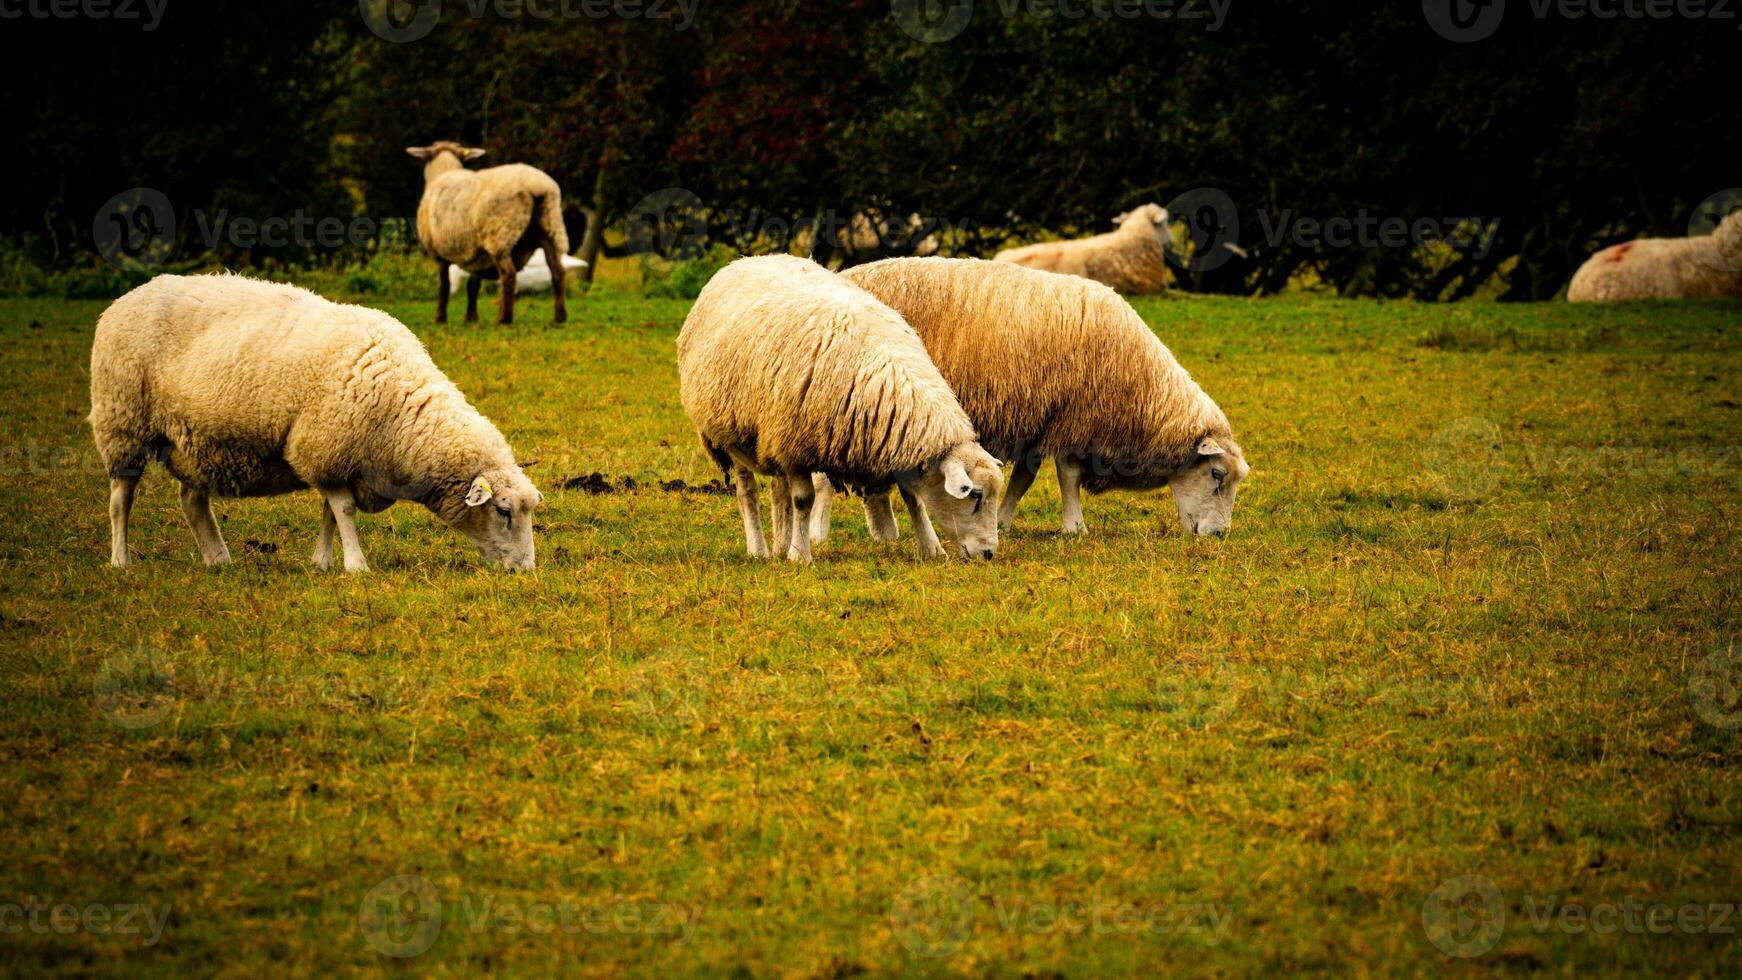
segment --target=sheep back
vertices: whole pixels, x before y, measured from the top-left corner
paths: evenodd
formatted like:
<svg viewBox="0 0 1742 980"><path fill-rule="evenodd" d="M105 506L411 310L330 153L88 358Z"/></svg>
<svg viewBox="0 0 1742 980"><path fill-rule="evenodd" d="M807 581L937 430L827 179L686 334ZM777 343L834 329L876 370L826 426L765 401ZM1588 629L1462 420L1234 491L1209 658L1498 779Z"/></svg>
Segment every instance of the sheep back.
<svg viewBox="0 0 1742 980"><path fill-rule="evenodd" d="M513 460L506 442L443 375L414 335L389 315L366 308L333 303L299 288L228 275L160 276L117 300L100 316L93 345L91 424L100 452L111 472L143 464L146 454L156 454L179 480L227 496L264 496L312 486L353 486L367 510L399 499L426 500L476 474L478 462Z"/></svg>
<svg viewBox="0 0 1742 980"><path fill-rule="evenodd" d="M1090 489L1157 487L1193 457L1198 440L1207 435L1233 439L1227 418L1130 306L1110 287L1084 279L977 259L897 258L856 267L840 274L893 308L916 330L990 452L1005 458L1038 450L1046 455L1075 454L1090 461L1083 482Z"/></svg>
<svg viewBox="0 0 1742 980"><path fill-rule="evenodd" d="M709 449L749 458L760 472L823 472L857 484L886 483L894 473L918 468L975 439L973 427L911 327L883 303L812 262L785 255L741 259L718 272L701 292L678 338L682 402Z"/></svg>
<svg viewBox="0 0 1742 980"><path fill-rule="evenodd" d="M496 271L496 258L511 255L516 266L522 266L536 248L538 228L550 235L561 254L568 251L566 229L561 216L561 191L554 179L536 168L521 164L509 164L476 171L455 168L429 181L416 214L420 240L432 254L473 274Z"/></svg>

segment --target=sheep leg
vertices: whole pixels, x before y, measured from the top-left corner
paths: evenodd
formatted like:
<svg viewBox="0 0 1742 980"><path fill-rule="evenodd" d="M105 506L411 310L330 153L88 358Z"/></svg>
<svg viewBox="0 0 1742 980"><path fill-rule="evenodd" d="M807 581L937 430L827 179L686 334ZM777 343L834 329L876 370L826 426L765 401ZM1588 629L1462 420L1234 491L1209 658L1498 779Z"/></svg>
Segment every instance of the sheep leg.
<svg viewBox="0 0 1742 980"><path fill-rule="evenodd" d="M228 563L231 559L211 509L208 492L183 483L180 493L180 501L183 512L193 532L205 563L209 565L220 565Z"/></svg>
<svg viewBox="0 0 1742 980"><path fill-rule="evenodd" d="M786 474L775 474L771 479L771 491L772 519L774 538L773 553L774 557L786 557L792 545L793 527L793 514L790 484Z"/></svg>
<svg viewBox="0 0 1742 980"><path fill-rule="evenodd" d="M111 490L109 508L112 536L111 564L118 568L129 564L128 535L130 512L139 480L138 476L120 476L111 478Z"/></svg>
<svg viewBox="0 0 1742 980"><path fill-rule="evenodd" d="M448 308L451 290L450 274L449 269L450 263L443 261L438 261L438 301L435 322L439 324L446 324L448 315Z"/></svg>
<svg viewBox="0 0 1742 980"><path fill-rule="evenodd" d="M1081 506L1079 491L1082 468L1080 464L1067 460L1063 455L1055 457L1055 463L1061 495L1063 513L1062 526L1063 534L1074 535L1085 533L1086 529Z"/></svg>
<svg viewBox="0 0 1742 980"><path fill-rule="evenodd" d="M517 275L512 256L504 256L497 261L501 294L501 314L499 318L499 325L509 325L513 323Z"/></svg>
<svg viewBox="0 0 1742 980"><path fill-rule="evenodd" d="M877 493L870 493L863 499L863 506L870 535L875 541L894 541L898 539L899 532L888 491Z"/></svg>
<svg viewBox="0 0 1742 980"><path fill-rule="evenodd" d="M815 503L810 520L810 538L812 544L821 544L827 540L831 527L831 514L834 489L827 476L820 474L812 474L812 481Z"/></svg>
<svg viewBox="0 0 1742 980"><path fill-rule="evenodd" d="M322 498L322 526L317 540L317 544L311 560L316 567L324 571L332 568L332 545L336 521L330 505Z"/></svg>
<svg viewBox="0 0 1742 980"><path fill-rule="evenodd" d="M355 516L357 509L354 497L348 488L337 488L322 491L327 503L328 511L336 526L341 544L345 571L349 573L365 572L369 570L361 548L355 521Z"/></svg>
<svg viewBox="0 0 1742 980"><path fill-rule="evenodd" d="M562 263L563 254L547 234L543 239L542 247L550 272L555 305L553 323L563 323L567 321L565 278L566 271Z"/></svg>
<svg viewBox="0 0 1742 980"><path fill-rule="evenodd" d="M1030 453L1024 452L1018 456L1009 482L1000 505L998 524L1000 530L1008 530L1012 525L1015 512L1022 498L1029 490L1037 477L1040 461Z"/></svg>
<svg viewBox="0 0 1742 980"><path fill-rule="evenodd" d="M935 558L943 555L944 551L939 541L922 502L905 487L901 487L900 492L908 508L914 529L918 553L921 558Z"/></svg>
<svg viewBox="0 0 1742 980"><path fill-rule="evenodd" d="M464 321L469 324L478 322L478 315L477 306L482 284L482 279L476 275L466 279L467 301L467 309Z"/></svg>
<svg viewBox="0 0 1742 980"><path fill-rule="evenodd" d="M812 561L810 527L815 491L812 475L807 472L788 474L789 497L788 502L791 509L790 549L785 555L790 561L807 564Z"/></svg>
<svg viewBox="0 0 1742 980"><path fill-rule="evenodd" d="M743 467L735 467L732 476L745 530L747 552L751 558L765 558L770 557L759 516L756 480L753 472Z"/></svg>

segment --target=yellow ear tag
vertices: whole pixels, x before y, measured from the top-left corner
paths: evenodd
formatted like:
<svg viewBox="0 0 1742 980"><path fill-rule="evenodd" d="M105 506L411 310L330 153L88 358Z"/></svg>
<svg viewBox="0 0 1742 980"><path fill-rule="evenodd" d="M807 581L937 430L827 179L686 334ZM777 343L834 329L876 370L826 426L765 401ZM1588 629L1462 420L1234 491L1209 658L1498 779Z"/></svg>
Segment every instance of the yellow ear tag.
<svg viewBox="0 0 1742 980"><path fill-rule="evenodd" d="M481 478L477 481L479 485L486 494L491 496L495 495L493 489L487 480Z"/></svg>

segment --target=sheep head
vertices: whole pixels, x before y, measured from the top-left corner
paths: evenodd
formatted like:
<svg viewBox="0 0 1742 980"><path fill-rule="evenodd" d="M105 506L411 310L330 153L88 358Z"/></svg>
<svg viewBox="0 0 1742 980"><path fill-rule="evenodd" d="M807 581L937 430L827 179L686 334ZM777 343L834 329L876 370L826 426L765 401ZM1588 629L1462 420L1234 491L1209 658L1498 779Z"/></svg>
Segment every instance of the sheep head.
<svg viewBox="0 0 1742 980"><path fill-rule="evenodd" d="M519 468L515 466L490 468L477 475L467 488L464 505L450 520L451 525L467 536L489 561L515 571L532 569L536 564L533 535L534 511L543 502L543 496Z"/></svg>
<svg viewBox="0 0 1742 980"><path fill-rule="evenodd" d="M944 535L954 542L963 558L988 560L995 556L998 540L997 514L1004 484L1001 463L977 443L965 443L957 446L944 456L899 480L904 490L918 498Z"/></svg>
<svg viewBox="0 0 1742 980"><path fill-rule="evenodd" d="M1122 213L1114 217L1113 222L1121 228L1130 228L1152 230L1164 236L1171 219L1169 212L1159 204L1147 203L1131 211Z"/></svg>
<svg viewBox="0 0 1742 980"><path fill-rule="evenodd" d="M1191 459L1169 479L1179 516L1186 530L1193 534L1221 536L1229 531L1238 484L1251 472L1239 447L1231 438L1206 436L1196 442Z"/></svg>
<svg viewBox="0 0 1742 980"><path fill-rule="evenodd" d="M488 152L482 148L468 148L457 142L443 140L424 147L407 147L406 151L410 156L425 162L425 174L426 182L446 172L463 167L464 163L480 158Z"/></svg>

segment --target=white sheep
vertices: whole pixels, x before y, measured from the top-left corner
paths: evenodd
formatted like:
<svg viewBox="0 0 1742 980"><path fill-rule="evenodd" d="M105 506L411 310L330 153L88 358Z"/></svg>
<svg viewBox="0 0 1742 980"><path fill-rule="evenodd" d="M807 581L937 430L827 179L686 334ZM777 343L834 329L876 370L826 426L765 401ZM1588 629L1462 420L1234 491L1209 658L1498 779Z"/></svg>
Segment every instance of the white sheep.
<svg viewBox="0 0 1742 980"><path fill-rule="evenodd" d="M1054 459L1063 500L1063 531L1069 535L1085 531L1079 492L1171 487L1182 525L1193 534L1223 534L1230 528L1236 491L1250 469L1222 411L1197 384L1126 301L1108 287L1084 279L973 259L895 259L854 267L839 275L893 308L917 331L934 363L952 387L988 450L1017 462L998 515L1000 527L1009 528L1017 506L1046 458ZM873 493L865 501L874 538L892 539L895 528L886 495ZM827 494L813 519L813 538L826 535Z"/></svg>
<svg viewBox="0 0 1742 980"><path fill-rule="evenodd" d="M500 324L512 324L518 271L535 251L544 251L555 294L555 323L567 322L564 265L558 260L569 248L562 215L560 187L548 174L524 164L511 164L475 171L465 170L464 163L481 157L487 151L441 140L427 147L408 147L405 152L424 162L425 189L417 213L417 231L424 248L437 260L439 276L437 323L445 323L451 286L448 267L455 264L468 273L466 322L476 322L480 274L491 273L502 285Z"/></svg>
<svg viewBox="0 0 1742 980"><path fill-rule="evenodd" d="M1567 299L1572 302L1619 302L1632 300L1722 298L1742 298L1742 209L1722 221L1710 236L1668 239L1641 239L1613 246L1595 254L1580 267L1568 286Z"/></svg>
<svg viewBox="0 0 1742 980"><path fill-rule="evenodd" d="M534 567L533 511L543 498L524 474L503 437L438 369L416 337L395 319L374 309L332 303L300 288L227 275L165 276L155 278L114 302L99 318L92 351L90 424L111 481L112 564L128 565L128 521L134 494L146 463L155 457L181 482L181 506L207 564L224 564L230 557L210 508L210 497L270 496L312 487L323 496L323 524L312 562L325 570L332 565L332 534L338 529L346 571L367 571L354 520L355 512L379 513L397 500L415 500L471 539L489 561L520 570Z"/></svg>
<svg viewBox="0 0 1742 980"><path fill-rule="evenodd" d="M1149 203L1114 218L1118 230L1084 239L1042 243L1000 251L995 255L995 261L1095 280L1126 294L1162 293L1167 291L1166 250L1169 239L1169 212L1158 204Z"/></svg>
<svg viewBox="0 0 1742 980"><path fill-rule="evenodd" d="M774 553L802 563L810 560L809 516L814 494L812 473L823 473L848 485L898 486L917 526L930 527L925 512L935 514L964 557L991 559L997 546L996 508L1003 482L1000 464L976 443L973 428L912 329L884 304L812 262L788 255L739 259L716 274L698 296L678 337L681 400L711 458L734 480L750 556L769 557L757 509L756 473L772 476ZM935 534L919 534L919 554L929 557L943 553Z"/></svg>
<svg viewBox="0 0 1742 980"><path fill-rule="evenodd" d="M552 288L553 278L543 252L532 253L525 266L520 269L515 278L515 293L519 295L546 291ZM473 278L469 272L455 265L449 267L450 289L457 290L469 279ZM560 258L565 274L587 268L588 262L566 254ZM494 278L495 273L491 271L477 278L488 279Z"/></svg>

